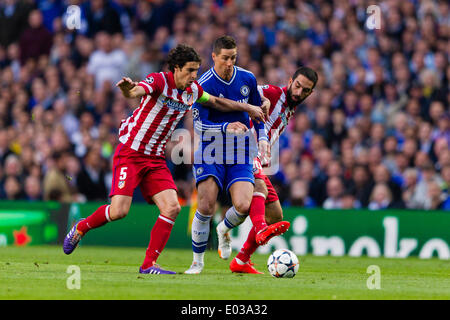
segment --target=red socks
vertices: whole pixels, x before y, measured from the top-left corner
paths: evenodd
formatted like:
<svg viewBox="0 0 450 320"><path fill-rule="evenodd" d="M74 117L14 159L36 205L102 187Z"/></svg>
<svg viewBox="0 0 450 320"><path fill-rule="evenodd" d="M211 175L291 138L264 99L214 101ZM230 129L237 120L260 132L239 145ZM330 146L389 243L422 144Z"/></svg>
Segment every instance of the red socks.
<svg viewBox="0 0 450 320"><path fill-rule="evenodd" d="M142 269L146 269L150 267L155 263L166 244L168 240L175 221L171 219L160 214L158 218L153 227L151 232L149 245L146 251L146 255L144 261L142 265Z"/></svg>
<svg viewBox="0 0 450 320"><path fill-rule="evenodd" d="M251 256L256 250L259 246L256 242L256 234L261 230L267 226L265 219L265 195L261 193L255 192L253 196L252 201L250 206L249 215L253 225L249 233L246 241L240 251L236 257L237 258L244 262L248 262Z"/></svg>
<svg viewBox="0 0 450 320"><path fill-rule="evenodd" d="M266 199L264 194L258 192L254 192L253 196L249 211L249 215L253 225L256 229L256 232L258 232L262 229L266 227L267 225L265 221L265 201Z"/></svg>
<svg viewBox="0 0 450 320"><path fill-rule="evenodd" d="M91 215L85 219L80 221L78 224L77 229L80 232L84 235L87 232L92 229L97 228L111 221L109 214L110 205L102 205Z"/></svg>
<svg viewBox="0 0 450 320"><path fill-rule="evenodd" d="M249 261L250 257L256 250L259 246L256 242L256 237L257 231L256 233L255 227L252 227L249 233L246 241L240 251L237 255L236 258L240 259L241 261L245 263Z"/></svg>

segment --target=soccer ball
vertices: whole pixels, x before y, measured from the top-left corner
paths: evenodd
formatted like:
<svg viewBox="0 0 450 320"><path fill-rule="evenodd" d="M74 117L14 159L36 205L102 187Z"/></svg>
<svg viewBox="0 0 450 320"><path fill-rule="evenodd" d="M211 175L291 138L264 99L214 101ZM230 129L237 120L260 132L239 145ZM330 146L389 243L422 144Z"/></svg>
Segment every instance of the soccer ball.
<svg viewBox="0 0 450 320"><path fill-rule="evenodd" d="M291 278L295 276L299 268L299 261L296 255L292 251L285 249L278 249L271 254L268 259L267 264L268 270L270 274L274 277L279 278Z"/></svg>

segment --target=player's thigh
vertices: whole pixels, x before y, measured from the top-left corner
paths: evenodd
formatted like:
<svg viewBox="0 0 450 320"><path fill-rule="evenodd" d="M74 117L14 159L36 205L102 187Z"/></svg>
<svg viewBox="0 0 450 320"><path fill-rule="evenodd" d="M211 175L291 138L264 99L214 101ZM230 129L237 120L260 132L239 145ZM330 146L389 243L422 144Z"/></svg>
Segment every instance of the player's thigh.
<svg viewBox="0 0 450 320"><path fill-rule="evenodd" d="M265 210L265 219L267 224L270 225L274 223L282 221L283 217L283 213L281 205L279 200L277 200L272 202L266 203Z"/></svg>
<svg viewBox="0 0 450 320"><path fill-rule="evenodd" d="M244 214L248 213L253 195L254 189L254 178L252 164L236 164L234 165L230 165L226 167L226 175L225 182L226 180L227 189L230 194L232 201L233 205L237 211Z"/></svg>
<svg viewBox="0 0 450 320"><path fill-rule="evenodd" d="M172 190L171 194L172 193L177 194L177 188L175 184L171 173L167 166L165 159L154 158L150 161L146 160L146 168L147 170L140 182L139 186L144 197L149 204L155 203L153 197L157 194L163 191L168 190Z"/></svg>
<svg viewBox="0 0 450 320"><path fill-rule="evenodd" d="M128 213L131 206L132 201L132 197L131 196L123 195L113 195L111 198L111 204L109 210L109 216L111 220L116 220L124 218Z"/></svg>
<svg viewBox="0 0 450 320"><path fill-rule="evenodd" d="M109 196L111 197L118 195L132 197L135 189L140 182L141 177L140 172L145 169L139 161L136 162L135 151L122 144L119 144L113 157L112 175L111 190Z"/></svg>
<svg viewBox="0 0 450 320"><path fill-rule="evenodd" d="M154 194L152 197L153 202L156 204L159 210L162 215L174 220L176 219L181 209L178 199L177 192L175 189L167 189Z"/></svg>
<svg viewBox="0 0 450 320"><path fill-rule="evenodd" d="M215 211L215 206L219 192L220 190L215 177L210 176L199 182L198 181L197 189L198 193L197 194L198 211L204 215L213 215Z"/></svg>

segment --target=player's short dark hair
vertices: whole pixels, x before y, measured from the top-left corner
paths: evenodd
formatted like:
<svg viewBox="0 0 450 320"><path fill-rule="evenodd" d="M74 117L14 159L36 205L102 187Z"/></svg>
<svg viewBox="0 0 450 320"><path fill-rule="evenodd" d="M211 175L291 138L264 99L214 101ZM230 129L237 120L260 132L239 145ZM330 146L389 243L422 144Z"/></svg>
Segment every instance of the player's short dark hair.
<svg viewBox="0 0 450 320"><path fill-rule="evenodd" d="M292 78L293 80L297 78L299 75L303 75L304 76L308 79L314 83L313 88L314 88L318 80L318 77L317 72L312 69L308 67L299 67L295 72Z"/></svg>
<svg viewBox="0 0 450 320"><path fill-rule="evenodd" d="M213 44L213 51L215 54L219 54L222 48L223 49L233 49L237 47L237 45L235 40L233 37L226 35L224 36L222 36L216 39Z"/></svg>
<svg viewBox="0 0 450 320"><path fill-rule="evenodd" d="M183 44L179 44L168 53L167 60L168 67L171 72L174 72L175 67L183 68L184 65L189 62L196 62L201 63L201 59L195 49L187 45Z"/></svg>

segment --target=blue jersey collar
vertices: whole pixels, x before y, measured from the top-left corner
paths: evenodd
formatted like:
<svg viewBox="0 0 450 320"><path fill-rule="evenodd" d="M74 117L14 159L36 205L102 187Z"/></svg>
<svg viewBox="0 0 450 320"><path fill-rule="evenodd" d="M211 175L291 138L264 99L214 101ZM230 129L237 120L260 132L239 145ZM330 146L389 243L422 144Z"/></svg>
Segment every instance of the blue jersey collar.
<svg viewBox="0 0 450 320"><path fill-rule="evenodd" d="M237 70L236 66L233 66L233 74L230 80L231 81L226 81L222 78L215 72L214 67L211 68L211 70L215 77L223 83L227 85L231 85L235 78L237 71Z"/></svg>

